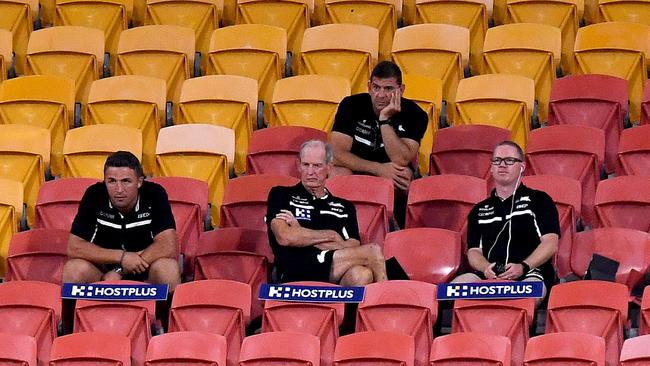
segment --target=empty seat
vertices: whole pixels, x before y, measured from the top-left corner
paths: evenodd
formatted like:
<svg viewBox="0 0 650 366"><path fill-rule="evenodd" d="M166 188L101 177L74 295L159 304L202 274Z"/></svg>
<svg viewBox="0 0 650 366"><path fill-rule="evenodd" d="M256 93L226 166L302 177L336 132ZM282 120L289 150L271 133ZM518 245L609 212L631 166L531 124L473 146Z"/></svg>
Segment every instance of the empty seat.
<svg viewBox="0 0 650 366"><path fill-rule="evenodd" d="M619 140L628 111L628 97L627 80L618 77L605 75L588 74L563 77L554 81L551 91L549 109L549 116L548 125L566 124L595 127L605 131L605 161L607 172L611 173L617 168L616 153Z"/></svg>
<svg viewBox="0 0 650 366"><path fill-rule="evenodd" d="M202 332L185 331L179 331L156 336L151 339L147 348L145 359L145 366L166 365L210 365L221 366L226 364L226 351L227 347L225 337L221 335Z"/></svg>
<svg viewBox="0 0 650 366"><path fill-rule="evenodd" d="M432 345L430 358L432 366L453 366L471 362L471 366L498 366L511 364L511 342L509 337L490 334L467 332L461 333L454 333L439 337L434 340Z"/></svg>
<svg viewBox="0 0 650 366"><path fill-rule="evenodd" d="M356 332L373 331L380 331L393 332L413 336L415 347L415 366L428 366L431 346L433 339L432 329L438 315L436 296L436 286L429 283L412 280L408 281L401 280L385 281L366 285L364 299L357 310Z"/></svg>
<svg viewBox="0 0 650 366"><path fill-rule="evenodd" d="M64 165L63 177L81 177L103 179L105 159L111 154L120 150L129 151L142 160L142 132L132 127L108 124L79 127L68 131L63 145Z"/></svg>
<svg viewBox="0 0 650 366"><path fill-rule="evenodd" d="M189 124L169 127L160 130L156 150L157 171L159 176L180 176L198 179L207 183L209 190L209 201L211 205L211 219L212 225L217 226L219 222L219 213L225 185L234 160L235 142L234 132L230 129L224 127L205 124Z"/></svg>
<svg viewBox="0 0 650 366"><path fill-rule="evenodd" d="M647 163L648 161L648 153L650 153L650 127L648 125L624 130L621 135L618 150L618 160L620 164L620 170L616 175L627 175L650 176L650 168Z"/></svg>
<svg viewBox="0 0 650 366"><path fill-rule="evenodd" d="M411 280L421 281L431 283L445 283L451 281L459 270L461 257L461 237L459 233L449 230L437 228L411 228L388 233L384 245L384 256L388 258L395 257Z"/></svg>
<svg viewBox="0 0 650 366"><path fill-rule="evenodd" d="M559 284L552 288L549 296L546 323L546 333L574 331L592 334L604 338L606 345L606 366L612 366L618 365L619 356L624 337L624 326L628 312L628 289L624 284L600 281L586 280Z"/></svg>
<svg viewBox="0 0 650 366"><path fill-rule="evenodd" d="M641 366L650 361L650 355L648 352L649 348L650 336L646 335L627 339L623 344L620 359L620 366Z"/></svg>
<svg viewBox="0 0 650 366"><path fill-rule="evenodd" d="M597 336L583 333L573 332L560 332L562 333L547 334L534 337L529 339L524 356L524 365L529 366L535 366L540 365L548 366L575 365L582 365L605 366L605 343L603 339Z"/></svg>
<svg viewBox="0 0 650 366"><path fill-rule="evenodd" d="M640 312L639 333L641 335L646 335L650 334L650 287L646 287L643 292L640 308Z"/></svg>
<svg viewBox="0 0 650 366"><path fill-rule="evenodd" d="M42 29L33 32L29 39L27 50L27 68L25 73L29 75L44 75L57 76L71 79L75 81L76 101L85 101L88 95L90 83L100 78L104 64L104 33L98 29L75 26L60 26Z"/></svg>
<svg viewBox="0 0 650 366"><path fill-rule="evenodd" d="M320 346L318 337L308 334L295 332L281 331L277 331L252 335L244 339L241 350L239 364L241 366L261 366L270 364L280 362L284 365L292 366L297 365L320 365ZM277 345L292 345L289 347L282 347Z"/></svg>
<svg viewBox="0 0 650 366"><path fill-rule="evenodd" d="M67 250L67 245L70 234L69 230L57 229L32 229L30 230L17 233L13 235L9 248L7 260L7 270L5 281L19 281L28 280L49 282L61 285L63 266L68 259Z"/></svg>
<svg viewBox="0 0 650 366"><path fill-rule="evenodd" d="M221 221L221 227L237 227L261 230L266 230L266 224L264 219L267 209L267 200L270 189L275 186L291 186L300 182L297 178L279 175L257 174L247 176L243 176L229 180L226 186L224 193L221 209L222 220Z"/></svg>
<svg viewBox="0 0 650 366"><path fill-rule="evenodd" d="M12 34L9 30L0 29L0 82L1 82L7 79L9 70L14 67L13 55ZM1 7L5 4L0 4Z"/></svg>
<svg viewBox="0 0 650 366"><path fill-rule="evenodd" d="M596 217L595 226L604 227L618 227L634 229L646 232L650 232L650 183L647 177L635 176L622 176L602 181L598 184L594 201Z"/></svg>
<svg viewBox="0 0 650 366"><path fill-rule="evenodd" d="M379 37L379 31L373 27L355 24L329 24L305 29L302 46L300 54L293 58L293 63L298 62L297 68L300 75L308 75L312 74L340 76L350 80L351 94L366 92L371 72L378 60Z"/></svg>
<svg viewBox="0 0 650 366"><path fill-rule="evenodd" d="M641 102L641 108L640 125L650 124L650 82L646 81L643 96Z"/></svg>
<svg viewBox="0 0 650 366"><path fill-rule="evenodd" d="M159 129L164 126L165 114L166 87L164 80L146 76L126 75L97 80L91 84L83 119L84 125L103 124L115 124L137 128L142 132L143 146L143 153L142 164L146 175L152 175L155 168L155 147Z"/></svg>
<svg viewBox="0 0 650 366"><path fill-rule="evenodd" d="M59 229L69 231L82 197L88 187L98 181L96 179L88 178L69 178L49 181L42 185L37 198L36 205L36 219L35 228L40 228Z"/></svg>
<svg viewBox="0 0 650 366"><path fill-rule="evenodd" d="M600 0L596 2L599 17L596 21L601 22L609 22L613 21L628 22L633 22L645 24L650 24L650 17L648 5L647 1L632 1L610 0Z"/></svg>
<svg viewBox="0 0 650 366"><path fill-rule="evenodd" d="M32 337L27 335L4 333L0 333L0 358L5 366L37 366L37 345L35 339Z"/></svg>
<svg viewBox="0 0 650 366"><path fill-rule="evenodd" d="M234 166L236 174L243 174L246 169L246 157L252 132L257 126L257 104L258 94L257 81L246 77L234 75L212 75L186 80L182 86L179 99L177 103L175 124L198 123L212 124L232 129L235 134L235 149Z"/></svg>
<svg viewBox="0 0 650 366"><path fill-rule="evenodd" d="M357 366L386 365L395 365L414 366L414 346L413 337L406 335L396 333L379 331L370 331L350 334L342 337L337 341L334 357L334 366L344 365Z"/></svg>
<svg viewBox="0 0 650 366"><path fill-rule="evenodd" d="M5 0L0 3L0 7L3 11L0 15L0 28L11 32L12 48L15 55L15 68L17 73L21 75L25 73L27 48L28 40L33 28L34 21L39 17L39 0ZM52 12L54 4L52 1ZM43 12L45 16L45 8ZM42 22L45 23L45 18Z"/></svg>
<svg viewBox="0 0 650 366"><path fill-rule="evenodd" d="M52 350L50 366L70 366L82 364L131 366L131 360L130 358L131 350L129 338L123 335L95 332L83 332L66 335L56 338L52 346Z"/></svg>
<svg viewBox="0 0 650 366"><path fill-rule="evenodd" d="M13 234L19 231L24 219L23 199L24 193L23 185L20 182L4 178L0 178L0 276L4 276L6 269L6 260L8 253L9 244Z"/></svg>

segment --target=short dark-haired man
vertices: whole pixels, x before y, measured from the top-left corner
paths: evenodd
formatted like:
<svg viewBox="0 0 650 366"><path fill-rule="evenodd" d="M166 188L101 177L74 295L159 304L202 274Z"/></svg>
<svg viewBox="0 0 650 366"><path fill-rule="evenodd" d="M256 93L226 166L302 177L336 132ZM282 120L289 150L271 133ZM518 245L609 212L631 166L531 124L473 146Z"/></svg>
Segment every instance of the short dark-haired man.
<svg viewBox="0 0 650 366"><path fill-rule="evenodd" d="M396 189L396 215L399 221L403 221L406 194L414 174L414 167L412 163L418 152L420 141L426 131L428 120L427 114L414 102L401 96L406 88L402 81L401 71L397 65L389 61L382 61L373 69L368 86L368 93L357 94L344 98L339 105L331 135L331 141L334 153L335 174L368 174L391 179Z"/></svg>
<svg viewBox="0 0 650 366"><path fill-rule="evenodd" d="M298 164L301 180L297 185L289 187L278 186L271 189L268 198L268 210L265 218L268 228L269 240L275 256L279 280L283 282L300 281L317 281L337 283L348 286L360 286L386 279L385 261L380 247L374 244L360 245L358 225L355 208L351 202L331 195L325 187L325 182L332 168L332 149L322 141L312 140L306 142L301 146Z"/></svg>

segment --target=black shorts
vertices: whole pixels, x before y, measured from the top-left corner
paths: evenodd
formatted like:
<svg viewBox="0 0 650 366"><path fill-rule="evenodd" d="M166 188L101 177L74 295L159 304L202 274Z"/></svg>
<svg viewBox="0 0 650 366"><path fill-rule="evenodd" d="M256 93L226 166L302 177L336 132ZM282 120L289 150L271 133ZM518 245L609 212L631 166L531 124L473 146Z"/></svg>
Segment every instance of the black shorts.
<svg viewBox="0 0 650 366"><path fill-rule="evenodd" d="M297 248L288 255L284 255L281 261L282 265L278 267L278 278L281 283L300 281L311 281L330 282L330 276L333 259L334 250L321 250L314 247L304 247L302 248Z"/></svg>

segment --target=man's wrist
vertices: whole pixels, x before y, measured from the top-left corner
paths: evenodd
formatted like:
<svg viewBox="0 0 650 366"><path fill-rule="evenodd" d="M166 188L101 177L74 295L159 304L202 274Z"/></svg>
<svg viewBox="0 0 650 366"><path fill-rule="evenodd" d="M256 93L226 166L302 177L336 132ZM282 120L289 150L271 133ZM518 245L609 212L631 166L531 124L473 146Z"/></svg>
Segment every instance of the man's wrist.
<svg viewBox="0 0 650 366"><path fill-rule="evenodd" d="M389 125L391 121L391 119L390 117L386 118L379 117L377 121L379 125L380 126Z"/></svg>
<svg viewBox="0 0 650 366"><path fill-rule="evenodd" d="M529 264L524 261L521 261L519 264L522 266L523 274L527 274L530 270L531 269Z"/></svg>

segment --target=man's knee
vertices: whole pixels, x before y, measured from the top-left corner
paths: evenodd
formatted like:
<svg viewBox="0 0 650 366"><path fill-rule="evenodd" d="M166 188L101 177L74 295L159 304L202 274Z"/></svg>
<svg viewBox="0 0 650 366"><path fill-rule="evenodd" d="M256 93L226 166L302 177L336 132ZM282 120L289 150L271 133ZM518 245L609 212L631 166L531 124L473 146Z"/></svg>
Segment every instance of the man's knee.
<svg viewBox="0 0 650 366"><path fill-rule="evenodd" d="M382 247L378 245L373 243L369 244L365 244L360 247L360 248L364 248L365 251L366 249L368 260L377 262L386 260L384 258Z"/></svg>
<svg viewBox="0 0 650 366"><path fill-rule="evenodd" d="M341 285L348 286L364 286L374 282L374 275L371 269L367 267L363 266L353 266L346 272L341 281Z"/></svg>
<svg viewBox="0 0 650 366"><path fill-rule="evenodd" d="M74 283L88 283L100 281L103 273L93 263L83 259L74 258L68 260L65 264L63 269L62 280L65 284L67 282Z"/></svg>
<svg viewBox="0 0 650 366"><path fill-rule="evenodd" d="M153 283L168 284L169 286L169 291L172 292L179 283L180 285L180 268L177 260L170 258L161 258L150 264L148 280Z"/></svg>
<svg viewBox="0 0 650 366"><path fill-rule="evenodd" d="M464 283L477 282L481 281L481 278L477 275L473 273L465 273L458 276L451 281L451 283Z"/></svg>

